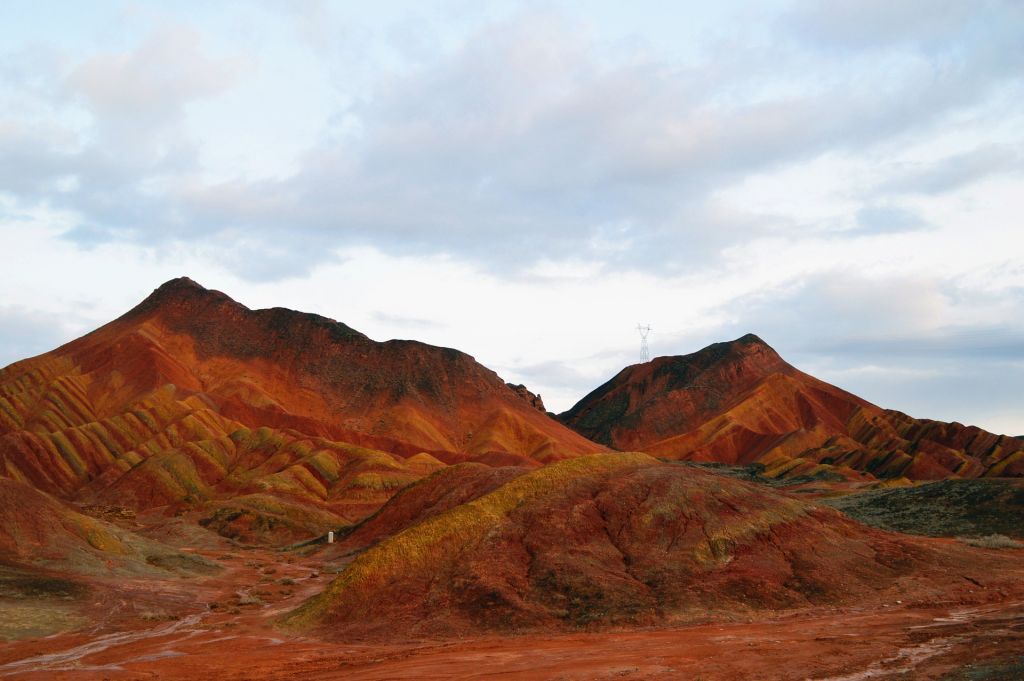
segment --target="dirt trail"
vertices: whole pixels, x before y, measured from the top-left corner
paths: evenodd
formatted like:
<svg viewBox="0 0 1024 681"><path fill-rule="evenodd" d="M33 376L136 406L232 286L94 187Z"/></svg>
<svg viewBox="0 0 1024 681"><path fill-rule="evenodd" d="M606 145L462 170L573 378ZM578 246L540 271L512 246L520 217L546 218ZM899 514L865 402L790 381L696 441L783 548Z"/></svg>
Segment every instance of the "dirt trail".
<svg viewBox="0 0 1024 681"><path fill-rule="evenodd" d="M148 639L164 639L182 630L189 634L196 630L192 628L205 617L206 613L188 616L177 621L148 630L121 632L103 635L89 642L69 649L14 661L0 666L0 676L9 676L21 672L64 671L68 670L83 671L105 671L122 669L116 664L92 665L82 663L83 658L98 654L115 647L143 644Z"/></svg>
<svg viewBox="0 0 1024 681"><path fill-rule="evenodd" d="M126 668L155 668L174 658L186 656L191 645L207 648L212 642L238 639L242 630L251 644L274 645L283 642L267 624L273 617L321 589L326 580L319 579L320 563L307 564L273 550L241 549L237 551L209 550L200 553L223 564L226 569L219 575L192 583L171 577L165 580L134 580L112 584L97 581L95 588L103 597L82 607L88 608L96 624L91 630L0 644L0 678L96 678L101 673L103 678L139 678Z"/></svg>

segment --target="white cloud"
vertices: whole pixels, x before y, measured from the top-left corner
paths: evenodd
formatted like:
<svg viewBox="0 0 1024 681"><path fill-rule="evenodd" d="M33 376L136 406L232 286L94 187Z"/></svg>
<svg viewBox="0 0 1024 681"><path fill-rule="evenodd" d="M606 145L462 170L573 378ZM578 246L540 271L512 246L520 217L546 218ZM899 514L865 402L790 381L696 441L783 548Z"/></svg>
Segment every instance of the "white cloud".
<svg viewBox="0 0 1024 681"><path fill-rule="evenodd" d="M989 144L968 151L944 157L932 162L920 162L902 166L895 176L880 186L881 191L927 194L935 194L953 191L992 176L1002 176L1008 173L1019 174L1024 168L1024 158L1019 151L1008 145Z"/></svg>
<svg viewBox="0 0 1024 681"><path fill-rule="evenodd" d="M1001 85L1021 80L1001 62L992 63L991 50L1010 55L1004 34L991 47L954 33L963 59L948 64L927 50L874 63L864 55L863 72L815 82L806 69L823 55L755 45L744 49L731 44L724 81L709 78L727 46L715 44L695 61L674 63L642 49L612 51L579 21L558 13L526 10L470 30L449 49L433 50L410 67L380 73L368 91L350 94L331 118L354 121L341 136L325 135L296 162L294 175L253 181L242 167L231 180L206 182L199 161L217 141L194 134L183 117L190 102L223 95L247 62L211 55L204 33L186 26L153 32L130 51L97 53L82 60L65 80L93 114L92 144L74 154L35 141L22 155L48 188L59 175L79 174L75 192L19 191L25 199L42 197L79 213L82 224L68 235L84 244L116 239L154 244L208 237L227 242L243 231L251 248L268 250L268 266L253 266L251 257L238 260L238 271L249 278L291 276L322 261L318 254L361 243L396 252L454 253L512 273L529 269L539 258L609 258L612 265L677 271L714 257L725 247L772 228L732 207L725 211L717 197L746 178L813 161L827 153L862 153L910 134L924 134L956 112L971 112ZM917 211L867 198L848 219L861 232L916 227ZM330 20L331 12L316 5L296 12L300 24ZM774 59L780 66L767 89L748 78ZM630 235L609 234L609 225L630 225ZM867 72L883 78L882 84L863 77ZM824 69L838 62L825 56Z"/></svg>
<svg viewBox="0 0 1024 681"><path fill-rule="evenodd" d="M217 95L233 83L240 65L237 61L214 58L205 53L201 34L187 25L161 29L151 34L133 50L126 52L100 52L83 61L69 74L67 81L72 92L81 96L101 127L110 129L108 134L119 135L138 127L149 132L180 118L185 104L192 100Z"/></svg>

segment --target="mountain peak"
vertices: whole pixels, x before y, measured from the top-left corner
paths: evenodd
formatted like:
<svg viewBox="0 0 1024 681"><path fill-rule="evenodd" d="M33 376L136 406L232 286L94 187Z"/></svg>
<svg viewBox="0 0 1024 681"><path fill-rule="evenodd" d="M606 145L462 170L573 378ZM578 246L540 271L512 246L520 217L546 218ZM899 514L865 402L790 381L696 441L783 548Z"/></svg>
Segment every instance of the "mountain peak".
<svg viewBox="0 0 1024 681"><path fill-rule="evenodd" d="M222 292L206 288L189 277L183 276L169 280L162 284L125 316L129 316L171 308L192 307L200 303L211 304L239 304Z"/></svg>
<svg viewBox="0 0 1024 681"><path fill-rule="evenodd" d="M752 333L748 333L734 340L714 343L688 355L672 356L661 358L668 364L705 370L723 362L740 362L755 373L771 373L788 365L776 351L760 337Z"/></svg>
<svg viewBox="0 0 1024 681"><path fill-rule="evenodd" d="M590 439L623 450L639 450L667 432L686 432L702 422L722 404L729 403L773 374L789 374L796 371L756 334L748 333L734 340L714 343L690 354L658 357L647 363L627 367L560 416L560 420Z"/></svg>
<svg viewBox="0 0 1024 681"><path fill-rule="evenodd" d="M517 395L496 374L460 351L407 340L378 342L343 323L320 315L279 307L252 309L219 291L207 289L188 277L178 277L162 284L125 315L54 351L45 359L58 369L91 375L89 396L74 395L76 410L51 417L44 399L25 400L23 412L12 418L0 409L0 435L31 419L75 426L109 418L175 388L166 399L178 400L195 395L219 416L252 428L282 428L362 446L371 446L406 456L422 452L441 453L453 460L494 453L544 460L569 457L602 449L546 416L538 395ZM0 471L6 453L0 447Z"/></svg>
<svg viewBox="0 0 1024 681"><path fill-rule="evenodd" d="M765 352L777 356L778 354L770 345L757 335L753 333L748 333L733 340L714 343L692 354L697 355L710 351L732 351L745 353L754 352Z"/></svg>
<svg viewBox="0 0 1024 681"><path fill-rule="evenodd" d="M667 355L654 358L646 364L655 369L663 368L667 366L681 364L695 364L707 367L712 364L727 360L734 361L741 358L760 357L762 362L767 361L771 366L784 362L778 352L761 338L753 333L748 333L733 340L712 343L692 353L684 355ZM640 367L646 365L634 365Z"/></svg>
<svg viewBox="0 0 1024 681"><path fill-rule="evenodd" d="M746 333L746 334L738 338L731 342L733 344L750 345L754 344L769 347L766 342L754 333Z"/></svg>
<svg viewBox="0 0 1024 681"><path fill-rule="evenodd" d="M758 336L752 333L748 333L734 340L714 343L691 354L670 358L676 362L697 365L706 368L721 362L741 362L756 373L775 372L787 364L771 346Z"/></svg>
<svg viewBox="0 0 1024 681"><path fill-rule="evenodd" d="M155 292L178 290L187 290L189 289L201 291L206 291L207 289L192 279L186 276L181 276L165 282L158 287Z"/></svg>
<svg viewBox="0 0 1024 681"><path fill-rule="evenodd" d="M122 318L130 320L155 316L171 329L193 335L200 347L215 354L240 352L247 357L258 346L269 352L278 342L308 342L316 335L321 341L346 342L356 339L369 340L365 335L338 321L316 314L278 307L265 309L251 309L220 291L207 288L188 277L182 276L165 282Z"/></svg>

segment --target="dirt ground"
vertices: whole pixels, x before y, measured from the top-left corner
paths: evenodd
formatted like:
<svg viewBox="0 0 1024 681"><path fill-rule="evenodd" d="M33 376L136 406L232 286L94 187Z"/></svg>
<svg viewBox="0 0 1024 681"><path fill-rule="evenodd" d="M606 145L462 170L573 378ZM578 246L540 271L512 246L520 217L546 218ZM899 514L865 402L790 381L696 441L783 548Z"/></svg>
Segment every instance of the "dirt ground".
<svg viewBox="0 0 1024 681"><path fill-rule="evenodd" d="M398 679L701 679L811 679L835 681L870 679L1024 679L1024 588L996 602L964 604L891 603L879 609L816 609L762 616L752 621L713 623L668 629L407 642L329 641L284 635L272 625L275 618L324 586L330 578L316 558L303 558L266 550L206 547L195 551L226 566L222 574L196 582L139 580L94 589L94 601L82 605L94 626L82 631L14 641L0 645L0 679L132 680L153 679L320 679L373 680Z"/></svg>

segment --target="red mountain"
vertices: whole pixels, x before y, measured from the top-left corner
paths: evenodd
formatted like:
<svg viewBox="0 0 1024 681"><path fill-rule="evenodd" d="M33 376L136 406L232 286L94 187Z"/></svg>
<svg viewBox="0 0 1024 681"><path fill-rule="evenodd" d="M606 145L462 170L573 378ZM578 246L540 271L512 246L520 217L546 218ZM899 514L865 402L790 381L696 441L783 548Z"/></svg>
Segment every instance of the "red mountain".
<svg viewBox="0 0 1024 681"><path fill-rule="evenodd" d="M312 533L365 516L401 487L446 463L477 458L534 465L603 450L554 420L465 353L409 340L377 342L339 322L282 308L251 310L224 295L183 278L167 282L127 314L87 335L46 354L10 365L0 372L0 474L61 497L146 508L178 503L210 503L220 511L207 521L227 532L246 537L252 526L272 524L282 537ZM302 508L281 509L281 498Z"/></svg>
<svg viewBox="0 0 1024 681"><path fill-rule="evenodd" d="M663 458L738 464L763 463L769 475L786 476L832 471L846 476L905 477L913 479L1024 475L1024 440L995 434L959 424L915 419L902 413L882 408L793 368L759 337L749 334L734 341L714 344L690 355L662 357L626 368L558 418L587 438L621 450L642 450Z"/></svg>

